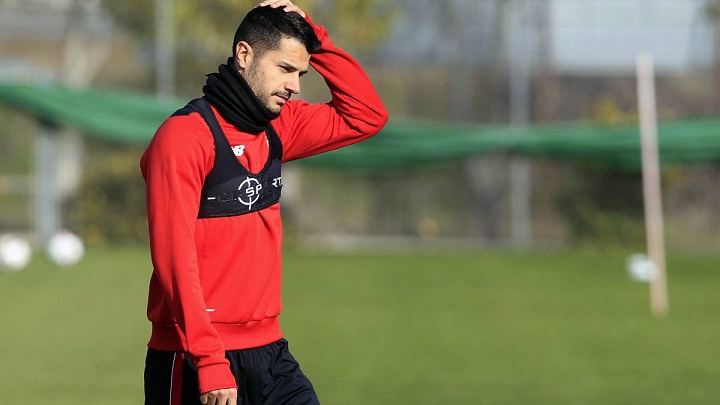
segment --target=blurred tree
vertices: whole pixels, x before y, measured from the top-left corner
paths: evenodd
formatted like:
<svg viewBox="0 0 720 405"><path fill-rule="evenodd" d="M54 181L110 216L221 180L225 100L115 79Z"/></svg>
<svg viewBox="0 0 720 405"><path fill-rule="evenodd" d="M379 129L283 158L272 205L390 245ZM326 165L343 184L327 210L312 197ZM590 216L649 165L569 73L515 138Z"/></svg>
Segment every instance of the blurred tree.
<svg viewBox="0 0 720 405"><path fill-rule="evenodd" d="M562 188L555 198L555 203L558 211L567 224L568 240L575 245L591 244L603 246L617 244L627 247L641 248L645 242L644 211L642 188L642 176L640 172L623 170L619 168L580 163L576 167L575 176ZM594 103L592 121L609 127L633 125L638 119L636 110L627 111L612 97L605 95L597 98Z"/></svg>
<svg viewBox="0 0 720 405"><path fill-rule="evenodd" d="M88 156L88 165L94 169L86 171L80 193L64 201L64 223L71 229L78 230L87 244L92 245L107 243L120 244L147 243L148 236L145 203L145 186L138 167L138 163L143 150L137 147L119 148L115 145L97 141L89 141L89 146L96 153L92 156Z"/></svg>
<svg viewBox="0 0 720 405"><path fill-rule="evenodd" d="M179 94L189 91L197 92L204 80L204 74L214 71L232 52L232 38L238 25L246 13L258 4L258 0L217 0L200 2L192 0L174 0L173 5L177 73ZM298 0L294 2L311 15L314 20L328 28L335 43L357 52L372 50L387 33L396 7L386 5L382 0ZM121 2L110 0L102 0L104 7L116 18L118 23L139 39L147 53L149 61L155 33L154 22L154 2L145 0L128 0Z"/></svg>
<svg viewBox="0 0 720 405"><path fill-rule="evenodd" d="M297 4L308 3L306 9L315 20L329 29L333 39L340 46L360 52L370 50L376 47L381 40L386 37L393 22L398 13L398 5L381 0L312 0L304 2L297 1Z"/></svg>
<svg viewBox="0 0 720 405"><path fill-rule="evenodd" d="M713 25L714 47L713 76L714 96L712 101L715 112L720 111L720 0L707 0L705 11L708 17L711 21Z"/></svg>
<svg viewBox="0 0 720 405"><path fill-rule="evenodd" d="M568 232L567 239L571 245L583 245L606 246L619 245L628 248L642 248L645 240L643 201L641 173L624 171L619 169L591 165L579 164L576 177L556 195L555 201L558 211L565 220Z"/></svg>

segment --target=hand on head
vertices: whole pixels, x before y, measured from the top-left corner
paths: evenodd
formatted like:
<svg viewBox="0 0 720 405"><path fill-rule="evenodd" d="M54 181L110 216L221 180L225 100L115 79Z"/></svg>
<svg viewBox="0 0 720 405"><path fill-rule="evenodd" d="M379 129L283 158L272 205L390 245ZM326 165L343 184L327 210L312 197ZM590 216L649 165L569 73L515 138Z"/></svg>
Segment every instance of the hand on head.
<svg viewBox="0 0 720 405"><path fill-rule="evenodd" d="M290 0L263 0L259 5L259 7L264 7L266 6L274 8L281 7L285 6L285 12L295 12L299 14L304 18L306 17L306 13L301 9L297 6L293 4Z"/></svg>

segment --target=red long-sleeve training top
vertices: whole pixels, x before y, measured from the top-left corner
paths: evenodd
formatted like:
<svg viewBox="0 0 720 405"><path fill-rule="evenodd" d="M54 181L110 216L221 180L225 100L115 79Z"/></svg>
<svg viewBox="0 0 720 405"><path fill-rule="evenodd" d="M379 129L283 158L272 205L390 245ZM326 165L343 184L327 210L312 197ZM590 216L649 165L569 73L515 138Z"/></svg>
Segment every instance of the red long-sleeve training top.
<svg viewBox="0 0 720 405"><path fill-rule="evenodd" d="M206 176L212 170L215 156L213 139L207 126L198 113L168 118L159 128L141 159L141 168L146 188L152 262L154 268L149 286L148 317L152 324L152 333L148 346L158 350L189 352L196 366L201 393L237 386L223 352L265 345L282 338L277 318L281 311L281 253L282 229L279 203L260 211L237 216L197 219L201 190ZM347 53L333 45L323 28L314 24L308 18L322 44L320 51L311 56L310 64L325 79L333 99L326 104L312 104L299 100L289 100L272 124L283 143L283 161L289 161L336 149L365 139L377 133L388 119L384 106L361 66ZM214 111L231 146L244 146L243 154L237 158L250 172L257 173L264 167L268 156L268 144L265 137L241 132Z"/></svg>

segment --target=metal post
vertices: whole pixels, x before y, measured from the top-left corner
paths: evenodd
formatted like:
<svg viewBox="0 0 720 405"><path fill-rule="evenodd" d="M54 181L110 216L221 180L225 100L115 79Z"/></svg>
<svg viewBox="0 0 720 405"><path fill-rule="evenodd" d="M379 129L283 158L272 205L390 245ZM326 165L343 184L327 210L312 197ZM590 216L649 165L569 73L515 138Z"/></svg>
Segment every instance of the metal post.
<svg viewBox="0 0 720 405"><path fill-rule="evenodd" d="M173 26L173 0L155 0L155 39L156 83L158 96L165 97L171 97L174 95L175 83L175 48Z"/></svg>
<svg viewBox="0 0 720 405"><path fill-rule="evenodd" d="M51 125L43 122L39 126L35 147L35 190L34 194L35 228L35 243L39 246L44 246L49 240L60 228L60 207L57 177L57 156L58 138L57 129Z"/></svg>
<svg viewBox="0 0 720 405"><path fill-rule="evenodd" d="M510 57L510 122L512 126L519 128L527 126L530 120L530 68L528 59L530 50L529 25L530 4L528 0L515 0L511 16L511 36L512 34ZM529 246L531 242L531 169L528 159L516 156L511 158L510 166L511 214L511 238L513 246L517 248L524 248Z"/></svg>

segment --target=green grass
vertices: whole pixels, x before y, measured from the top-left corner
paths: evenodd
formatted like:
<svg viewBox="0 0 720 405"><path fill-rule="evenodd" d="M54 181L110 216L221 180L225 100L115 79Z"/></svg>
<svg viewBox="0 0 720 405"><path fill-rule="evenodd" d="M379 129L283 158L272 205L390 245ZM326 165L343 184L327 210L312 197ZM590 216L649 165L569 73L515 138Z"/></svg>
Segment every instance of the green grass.
<svg viewBox="0 0 720 405"><path fill-rule="evenodd" d="M650 316L647 285L630 281L624 270L625 253L425 253L409 254L287 254L285 258L283 329L293 351L325 404L717 404L720 398L720 257L669 257L670 315L660 320ZM142 404L142 372L149 327L144 314L150 265L146 249L92 249L82 263L73 269L57 269L38 256L21 274L0 274L0 404L32 403L69 404Z"/></svg>

